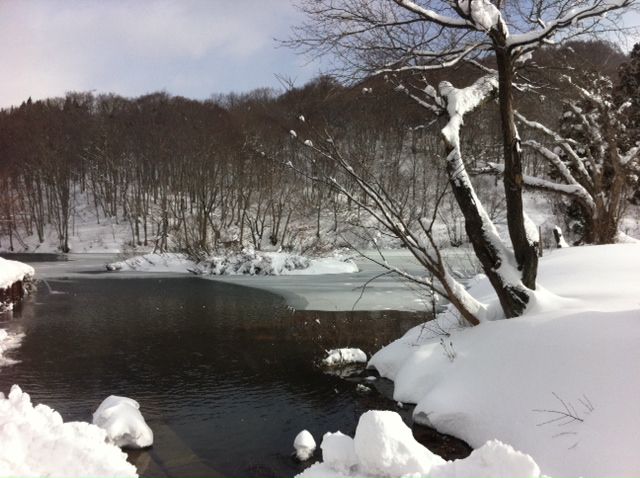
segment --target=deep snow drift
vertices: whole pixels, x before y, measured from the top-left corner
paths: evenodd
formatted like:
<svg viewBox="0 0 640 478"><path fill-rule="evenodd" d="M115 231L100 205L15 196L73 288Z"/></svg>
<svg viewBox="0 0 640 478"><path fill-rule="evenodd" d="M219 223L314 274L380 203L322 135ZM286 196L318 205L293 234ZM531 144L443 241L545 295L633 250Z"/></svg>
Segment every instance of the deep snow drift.
<svg viewBox="0 0 640 478"><path fill-rule="evenodd" d="M127 462L125 454L116 446L105 442L106 434L101 428L84 422L64 422L59 413L44 405L33 406L28 394L21 391L15 384L6 398L0 392L0 476L12 476L29 477L33 476L96 477L137 477L136 467Z"/></svg>
<svg viewBox="0 0 640 478"><path fill-rule="evenodd" d="M560 249L543 258L540 263L538 292L524 316L516 319L488 321L474 328L461 328L449 316L414 329L373 356L368 364L395 382L394 398L398 401L416 403L414 418L462 439L477 448L489 440L498 439L533 457L546 474L558 476L637 476L640 469L640 405L637 399L640 393L640 249L637 243ZM470 292L485 304L496 300L486 278L481 278L470 287Z"/></svg>
<svg viewBox="0 0 640 478"><path fill-rule="evenodd" d="M390 477L413 476L448 477L540 477L540 470L531 457L497 441L490 441L465 459L448 462L430 451L415 440L410 429L406 426L398 414L390 411L368 411L361 416L353 439L339 432L325 434L321 445L323 462L314 464L298 476L302 478L324 478L354 476L361 477Z"/></svg>

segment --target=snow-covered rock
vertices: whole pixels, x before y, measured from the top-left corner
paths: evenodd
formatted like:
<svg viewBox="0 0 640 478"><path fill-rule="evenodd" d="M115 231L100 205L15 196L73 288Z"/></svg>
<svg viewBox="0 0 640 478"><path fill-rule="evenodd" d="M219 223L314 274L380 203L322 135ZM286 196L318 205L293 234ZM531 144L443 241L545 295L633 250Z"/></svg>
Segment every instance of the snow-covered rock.
<svg viewBox="0 0 640 478"><path fill-rule="evenodd" d="M140 407L138 402L129 398L112 395L104 400L93 415L93 424L105 430L109 441L118 447L137 448L143 448L150 447L153 443L153 434L139 410Z"/></svg>
<svg viewBox="0 0 640 478"><path fill-rule="evenodd" d="M313 454L316 448L316 443L313 437L310 432L306 430L302 430L295 438L294 443L294 447L296 454L297 458L302 461L308 460Z"/></svg>
<svg viewBox="0 0 640 478"><path fill-rule="evenodd" d="M327 355L323 360L323 364L327 366L337 366L356 363L367 363L367 358L366 353L360 349L356 348L341 348L337 349L334 349L327 351Z"/></svg>
<svg viewBox="0 0 640 478"><path fill-rule="evenodd" d="M5 289L9 287L15 282L33 278L34 274L34 268L28 265L17 261L9 260L0 257L0 289Z"/></svg>
<svg viewBox="0 0 640 478"><path fill-rule="evenodd" d="M448 462L430 451L415 440L410 429L397 413L389 411L368 411L361 416L353 439L339 432L325 434L321 446L324 461L314 464L297 477L309 478L346 477L390 477L413 476L436 477L540 477L540 470L531 457L497 441L491 441L464 459Z"/></svg>
<svg viewBox="0 0 640 478"><path fill-rule="evenodd" d="M0 476L33 476L86 477L137 477L136 467L127 462L126 456L118 447L105 442L106 436L105 431L91 424L80 422L64 422L59 413L44 405L33 406L28 394L24 392L15 384L7 397L0 393Z"/></svg>
<svg viewBox="0 0 640 478"><path fill-rule="evenodd" d="M510 446L493 439L473 452L465 459L451 461L433 470L430 476L446 478L457 477L475 477L500 478L523 477L535 477L540 476L540 469L531 456L515 450Z"/></svg>
<svg viewBox="0 0 640 478"><path fill-rule="evenodd" d="M355 446L353 438L338 431L334 433L329 432L324 435L321 446L323 462L332 469L342 473L348 474L354 471L358 463L358 458L356 454Z"/></svg>
<svg viewBox="0 0 640 478"><path fill-rule="evenodd" d="M402 476L412 474L426 475L430 472L433 466L443 464L444 460L431 452L415 440L411 431L397 413L389 411L368 411L361 416L354 436L355 450L362 470L369 474L393 476Z"/></svg>

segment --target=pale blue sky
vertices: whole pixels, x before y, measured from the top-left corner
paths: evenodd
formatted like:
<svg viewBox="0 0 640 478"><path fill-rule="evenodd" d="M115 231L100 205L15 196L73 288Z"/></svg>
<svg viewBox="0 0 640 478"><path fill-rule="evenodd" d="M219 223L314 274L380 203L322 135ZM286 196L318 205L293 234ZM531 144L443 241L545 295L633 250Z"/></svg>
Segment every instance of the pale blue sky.
<svg viewBox="0 0 640 478"><path fill-rule="evenodd" d="M275 73L294 79L299 86L320 72L320 65L277 45L273 37L286 38L291 26L300 22L302 17L288 0L0 0L0 107L15 106L30 96L35 99L63 95L67 91L114 92L129 97L160 90L193 98L207 98L213 93L240 92L263 86L279 87Z"/></svg>
<svg viewBox="0 0 640 478"><path fill-rule="evenodd" d="M194 98L206 98L217 92L244 91L263 86L280 86L274 74L281 74L301 84L319 73L319 67L285 48L278 47L273 37L287 37L290 26L300 21L299 14L288 0L164 0L158 1L128 0L0 0L0 107L18 104L30 96L35 99L62 95L67 91L115 92L129 97L159 90Z"/></svg>

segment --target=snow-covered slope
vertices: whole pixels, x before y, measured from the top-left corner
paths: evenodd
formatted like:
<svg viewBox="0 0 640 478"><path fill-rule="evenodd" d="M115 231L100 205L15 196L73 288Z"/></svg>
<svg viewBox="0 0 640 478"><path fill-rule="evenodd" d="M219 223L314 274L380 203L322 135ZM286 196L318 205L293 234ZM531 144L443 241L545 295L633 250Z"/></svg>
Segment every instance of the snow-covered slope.
<svg viewBox="0 0 640 478"><path fill-rule="evenodd" d="M640 471L640 405L637 399L640 391L640 244L621 244L609 246L594 246L557 250L541 260L539 275L540 290L524 316L516 319L490 321L473 328L448 330L444 327L414 328L403 337L379 351L369 363L395 382L395 400L418 403L414 413L416 419L463 439L476 448L489 440L498 439L533 457L546 474L558 476L637 476ZM484 301L493 299L489 284L482 278L469 289L474 296Z"/></svg>

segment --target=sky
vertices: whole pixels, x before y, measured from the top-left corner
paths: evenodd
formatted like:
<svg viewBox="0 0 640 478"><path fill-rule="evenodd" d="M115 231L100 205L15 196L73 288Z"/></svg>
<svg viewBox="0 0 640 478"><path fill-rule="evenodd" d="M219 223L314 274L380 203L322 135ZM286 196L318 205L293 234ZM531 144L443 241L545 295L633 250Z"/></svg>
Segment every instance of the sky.
<svg viewBox="0 0 640 478"><path fill-rule="evenodd" d="M163 89L171 94L203 99L214 93L241 92L264 86L280 87L276 74L295 80L299 86L320 72L320 66L279 45L273 38L286 38L291 26L300 22L301 15L288 0L0 0L0 108L19 104L30 96L35 100L52 96L62 96L68 91L114 92L126 96L135 96Z"/></svg>
<svg viewBox="0 0 640 478"><path fill-rule="evenodd" d="M157 91L204 100L215 93L242 92L261 87L280 87L276 74L292 79L298 87L318 74L323 66L278 45L274 38L285 39L291 27L302 22L302 16L294 7L291 0L0 0L0 108L18 105L29 97L35 100L55 96L62 96L68 91L112 92L125 96L136 96Z"/></svg>

